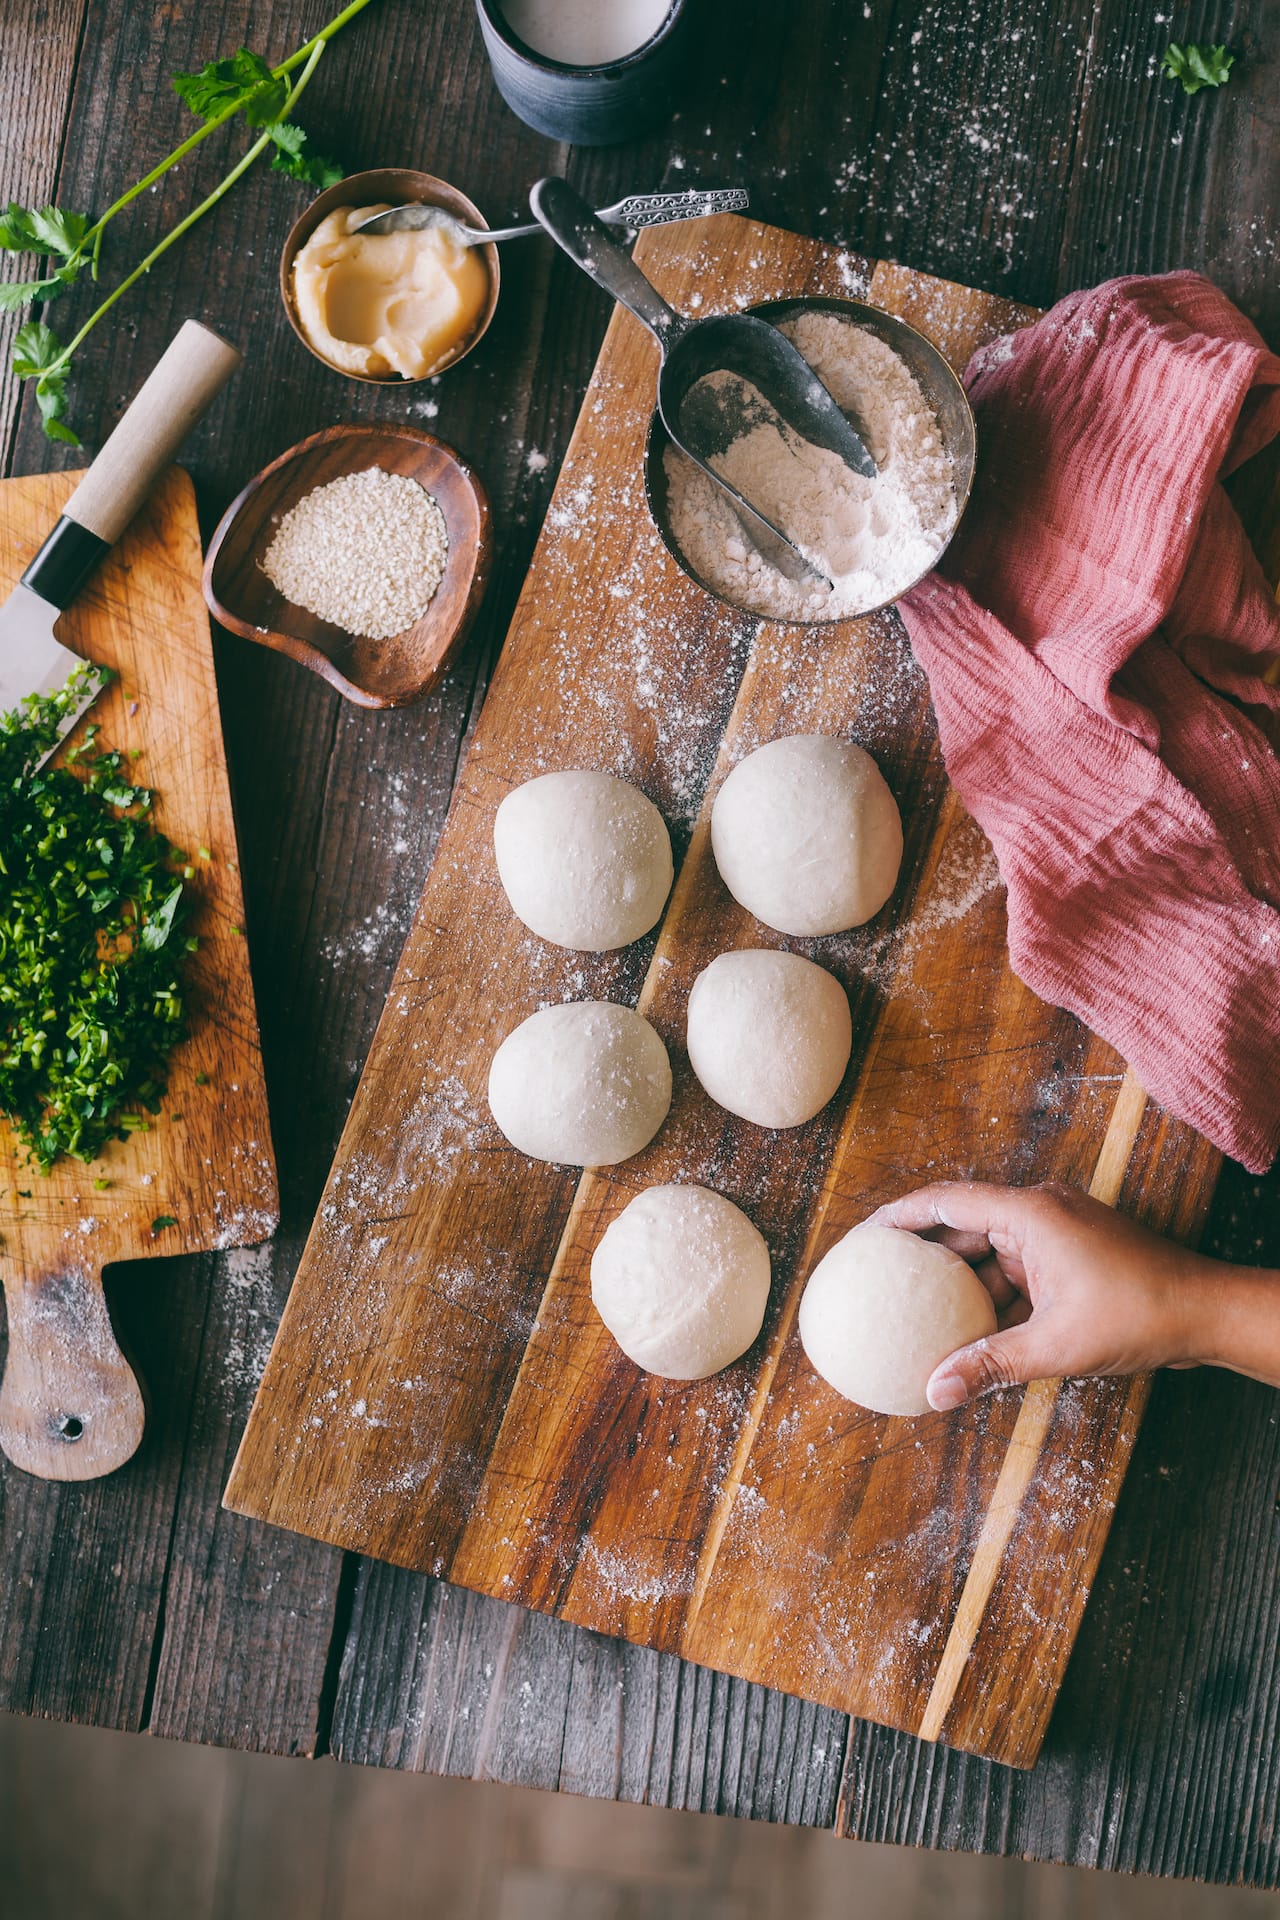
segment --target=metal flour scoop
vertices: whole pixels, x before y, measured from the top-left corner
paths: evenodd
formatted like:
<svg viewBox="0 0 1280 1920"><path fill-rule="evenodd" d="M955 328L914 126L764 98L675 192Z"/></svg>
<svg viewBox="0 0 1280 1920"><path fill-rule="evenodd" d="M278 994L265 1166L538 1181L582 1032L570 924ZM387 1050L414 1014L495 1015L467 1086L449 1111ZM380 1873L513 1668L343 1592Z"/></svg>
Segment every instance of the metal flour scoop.
<svg viewBox="0 0 1280 1920"><path fill-rule="evenodd" d="M672 442L730 498L750 538L765 559L787 578L831 587L831 581L793 544L783 529L751 503L711 464L735 433L751 421L750 408L717 405L707 391L692 392L706 375L725 371L755 389L772 411L802 439L838 455L856 474L873 478L877 469L864 441L800 353L776 327L746 312L691 321L674 312L577 193L561 178L539 180L530 193L530 207L543 227L577 265L652 331L662 352L657 398L659 416Z"/></svg>

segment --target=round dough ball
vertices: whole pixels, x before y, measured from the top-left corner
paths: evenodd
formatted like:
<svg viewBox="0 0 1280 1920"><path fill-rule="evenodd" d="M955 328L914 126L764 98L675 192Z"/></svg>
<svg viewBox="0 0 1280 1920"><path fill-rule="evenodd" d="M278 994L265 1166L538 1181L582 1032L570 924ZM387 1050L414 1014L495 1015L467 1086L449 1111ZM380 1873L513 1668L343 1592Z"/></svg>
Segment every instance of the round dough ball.
<svg viewBox="0 0 1280 1920"><path fill-rule="evenodd" d="M627 1007L605 1002L578 1002L544 1008L525 1021L503 1040L490 1065L488 1101L496 1123L512 1145L533 1158L564 1164L612 1165L631 1157L648 1144L663 1123L671 1105L672 1077L665 1046L647 1021Z"/></svg>
<svg viewBox="0 0 1280 1920"><path fill-rule="evenodd" d="M851 1017L846 994L834 976L808 959L791 953L751 949L720 954L696 979L688 1003L687 1048L695 1075L712 1099L731 1112L766 1128L789 1128L811 1119L836 1093L850 1056L852 1039Z"/></svg>
<svg viewBox="0 0 1280 1920"><path fill-rule="evenodd" d="M541 939L574 950L604 951L627 945L649 931L659 919L673 880L671 846L665 823L652 801L630 784L606 772L564 771L540 776L511 791L500 804L494 820L494 847L500 879L516 916Z"/></svg>
<svg viewBox="0 0 1280 1920"><path fill-rule="evenodd" d="M662 1185L640 1192L609 1225L595 1249L591 1265L592 1300L606 1327L628 1357L649 1372L681 1380L703 1379L729 1365L750 1347L760 1331L769 1294L770 1258L764 1238L743 1212L723 1196L697 1185Z"/></svg>
<svg viewBox="0 0 1280 1920"><path fill-rule="evenodd" d="M850 741L819 735L801 735L776 740L753 751L730 772L713 804L711 826L714 855L722 878L734 898L766 925L793 936L831 935L865 923L882 907L895 888L903 851L901 818L895 801L871 756Z"/></svg>
<svg viewBox="0 0 1280 1920"><path fill-rule="evenodd" d="M847 1233L819 1262L806 1285L799 1311L799 1336L811 1364L841 1395L874 1412L915 1416L929 1410L924 1388L936 1365L955 1349L997 1331L992 1299L967 1263L947 1248L898 1229L862 1225Z"/></svg>

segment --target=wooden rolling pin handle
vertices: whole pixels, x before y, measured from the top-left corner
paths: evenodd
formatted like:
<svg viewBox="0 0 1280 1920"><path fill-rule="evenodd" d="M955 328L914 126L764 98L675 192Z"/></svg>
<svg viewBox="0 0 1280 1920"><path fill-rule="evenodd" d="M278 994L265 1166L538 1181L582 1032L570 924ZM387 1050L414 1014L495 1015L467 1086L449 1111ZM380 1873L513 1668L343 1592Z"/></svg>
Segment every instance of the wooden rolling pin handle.
<svg viewBox="0 0 1280 1920"><path fill-rule="evenodd" d="M112 546L137 512L157 475L169 465L179 445L242 361L239 351L202 324L188 318L162 356L68 501L63 513Z"/></svg>
<svg viewBox="0 0 1280 1920"><path fill-rule="evenodd" d="M115 1341L98 1271L91 1267L70 1265L53 1273L24 1273L6 1282L9 1334L8 1354L0 1397L0 1449L18 1468L45 1479L71 1481L99 1478L125 1463L139 1447L146 1419L139 1383Z"/></svg>

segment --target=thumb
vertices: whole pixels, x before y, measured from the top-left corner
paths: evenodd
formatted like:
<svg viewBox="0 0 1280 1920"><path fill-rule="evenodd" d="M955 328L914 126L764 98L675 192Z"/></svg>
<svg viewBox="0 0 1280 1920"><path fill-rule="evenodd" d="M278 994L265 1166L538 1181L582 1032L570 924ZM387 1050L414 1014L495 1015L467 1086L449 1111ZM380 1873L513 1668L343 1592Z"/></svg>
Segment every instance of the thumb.
<svg viewBox="0 0 1280 1920"><path fill-rule="evenodd" d="M1055 1374L1058 1369L1046 1363L1031 1319L956 1350L938 1364L926 1385L926 1397L933 1410L948 1411L986 1393Z"/></svg>

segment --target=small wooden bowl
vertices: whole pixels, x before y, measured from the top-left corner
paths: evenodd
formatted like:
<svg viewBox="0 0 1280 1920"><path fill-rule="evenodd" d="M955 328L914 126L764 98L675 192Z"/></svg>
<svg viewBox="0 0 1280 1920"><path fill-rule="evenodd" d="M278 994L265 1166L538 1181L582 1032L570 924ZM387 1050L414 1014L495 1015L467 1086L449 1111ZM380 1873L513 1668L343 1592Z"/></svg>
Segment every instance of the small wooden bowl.
<svg viewBox="0 0 1280 1920"><path fill-rule="evenodd" d="M218 623L252 641L278 651L320 675L349 700L369 708L403 706L422 698L440 678L462 643L484 595L492 556L492 524L488 499L480 482L455 452L428 433L406 426L336 426L305 439L262 470L239 494L219 523L208 551L202 582L206 602ZM262 561L283 515L316 487L374 465L413 478L435 497L444 516L450 544L443 579L421 619L401 634L382 641L357 637L284 599L263 571Z"/></svg>
<svg viewBox="0 0 1280 1920"><path fill-rule="evenodd" d="M487 330L497 305L500 282L498 247L491 243L477 249L485 260L489 284L488 298L474 330L431 373L412 380L394 371L379 375L362 375L336 366L313 346L298 318L292 287L292 270L295 256L325 217L337 207L386 203L393 206L415 203L439 206L467 224L483 228L489 225L474 204L460 190L436 176L415 170L390 168L369 170L349 176L323 192L302 214L288 234L280 261L280 290L286 314L300 340L321 364L345 377L371 384L413 385L436 376L468 355Z"/></svg>

